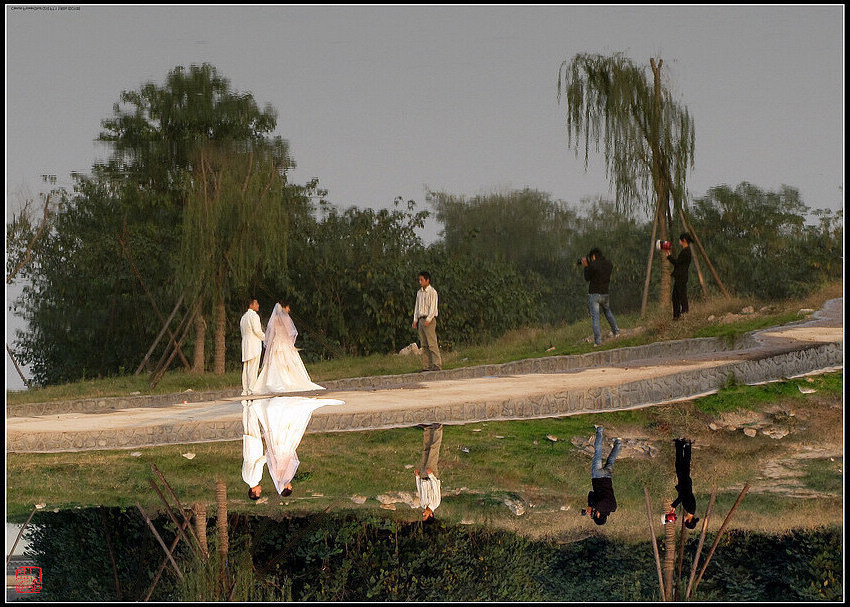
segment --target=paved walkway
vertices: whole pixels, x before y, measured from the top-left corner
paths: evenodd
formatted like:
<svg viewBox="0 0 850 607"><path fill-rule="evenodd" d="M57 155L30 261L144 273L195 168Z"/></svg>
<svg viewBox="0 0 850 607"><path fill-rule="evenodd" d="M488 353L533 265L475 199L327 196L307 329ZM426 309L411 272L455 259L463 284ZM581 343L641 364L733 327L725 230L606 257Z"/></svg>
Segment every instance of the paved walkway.
<svg viewBox="0 0 850 607"><path fill-rule="evenodd" d="M742 383L758 383L835 368L843 368L843 299L831 300L808 321L752 333L734 347L717 338L690 339L599 351L577 356L559 356L435 372L343 380L325 383L329 390L307 394L344 400L346 405L320 408L315 412L306 432L329 432L407 427L422 423L462 424L482 421L527 419L633 408L692 398L717 391L732 374ZM7 410L7 452L50 452L132 448L145 446L240 439L242 431L240 396L230 393L193 394L193 402L184 402L186 394L28 405Z"/></svg>

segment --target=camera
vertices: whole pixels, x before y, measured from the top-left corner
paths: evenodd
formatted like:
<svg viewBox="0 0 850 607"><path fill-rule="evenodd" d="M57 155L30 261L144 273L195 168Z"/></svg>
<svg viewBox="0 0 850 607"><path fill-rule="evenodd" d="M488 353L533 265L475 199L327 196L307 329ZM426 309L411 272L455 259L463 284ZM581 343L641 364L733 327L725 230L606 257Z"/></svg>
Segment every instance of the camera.
<svg viewBox="0 0 850 607"><path fill-rule="evenodd" d="M576 261L575 265L577 266L581 266L585 258L583 257L579 257Z"/></svg>
<svg viewBox="0 0 850 607"><path fill-rule="evenodd" d="M672 251L672 244L670 241L656 240L656 251Z"/></svg>
<svg viewBox="0 0 850 607"><path fill-rule="evenodd" d="M582 508L580 511L581 515L584 516L591 514L592 514L593 509L591 508Z"/></svg>

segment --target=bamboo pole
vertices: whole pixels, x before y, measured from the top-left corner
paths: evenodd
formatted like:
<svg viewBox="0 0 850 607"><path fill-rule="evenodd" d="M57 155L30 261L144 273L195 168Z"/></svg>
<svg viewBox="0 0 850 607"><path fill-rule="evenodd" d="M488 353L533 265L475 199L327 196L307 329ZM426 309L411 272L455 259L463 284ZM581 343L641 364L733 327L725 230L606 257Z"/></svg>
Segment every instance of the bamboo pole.
<svg viewBox="0 0 850 607"><path fill-rule="evenodd" d="M688 600L690 596L699 560L700 559L708 524L716 497L717 489L715 486L711 495L706 513L703 520L703 524L697 549L692 565L691 571L688 584L685 595L685 600Z"/></svg>
<svg viewBox="0 0 850 607"><path fill-rule="evenodd" d="M151 463L151 470L157 475L164 485L169 494L175 502L182 515L183 520L188 523L190 519L186 514L186 510L182 505L176 494L161 472L155 464ZM208 556L208 552L201 544L200 540L191 527L190 526L189 531L196 543L204 554L205 558Z"/></svg>
<svg viewBox="0 0 850 607"><path fill-rule="evenodd" d="M34 507L28 518L24 524L19 531L15 541L11 550L7 558L6 567L8 568L13 554L16 547L26 528L30 522L37 509Z"/></svg>
<svg viewBox="0 0 850 607"><path fill-rule="evenodd" d="M749 483L746 483L733 506L730 510L720 528L703 565L694 583L693 589L694 593L712 557L722 535L733 515L749 489Z"/></svg>
<svg viewBox="0 0 850 607"><path fill-rule="evenodd" d="M660 559L658 550L657 543L651 511L650 500L648 490L644 487L645 498L650 535L650 539L653 549L657 570L659 585L662 601L666 601L666 597Z"/></svg>
<svg viewBox="0 0 850 607"><path fill-rule="evenodd" d="M164 558L158 571L143 601L147 602L156 586L165 567L168 563L168 558ZM178 534L173 541L169 553L173 554L174 550L182 537ZM184 522L183 527L185 528L189 524Z"/></svg>
<svg viewBox="0 0 850 607"><path fill-rule="evenodd" d="M700 252L703 256L710 271L714 279L726 297L727 298L731 298L730 294L723 283L710 260L698 235L691 224L687 223L688 230L694 238Z"/></svg>
<svg viewBox="0 0 850 607"><path fill-rule="evenodd" d="M181 581L183 581L184 577L182 573L168 548L166 546L160 535L139 503L137 501L136 506L144 518L166 555Z"/></svg>
<svg viewBox="0 0 850 607"><path fill-rule="evenodd" d="M31 388L30 382L26 378L23 373L12 351L7 342L6 346L6 350L10 357L17 372L21 378L27 388Z"/></svg>
<svg viewBox="0 0 850 607"><path fill-rule="evenodd" d="M138 375L148 360L173 319L184 299L184 295L182 294L159 333L150 347L144 358L134 373L134 375Z"/></svg>
<svg viewBox="0 0 850 607"><path fill-rule="evenodd" d="M112 567L116 592L118 601L122 601L122 595L119 582L116 562L109 533L106 522L106 515L102 504L99 508L104 535L110 558Z"/></svg>
<svg viewBox="0 0 850 607"><path fill-rule="evenodd" d="M658 224L658 210L657 207L654 216L653 226L646 275L642 300L640 316L644 318L647 306L652 264L654 256L656 235Z"/></svg>
<svg viewBox="0 0 850 607"><path fill-rule="evenodd" d="M151 485L161 500L169 517L172 521L177 529L178 533L186 542L195 555L198 556L198 552L185 534L172 509L154 480L152 479L148 479ZM186 518L184 514L184 520Z"/></svg>
<svg viewBox="0 0 850 607"><path fill-rule="evenodd" d="M698 254L694 254L692 258L697 272L704 298L708 299L709 295L707 285L701 267ZM683 209L680 205L679 210L679 214L682 227L685 232L690 232L684 213Z"/></svg>
<svg viewBox="0 0 850 607"><path fill-rule="evenodd" d="M150 384L151 390L158 384L174 357L176 350L172 350L172 352L165 364L153 374ZM178 348L182 344L188 334L189 329L191 328L193 319L200 309L200 306L196 306L189 317L179 341L177 342Z"/></svg>
<svg viewBox="0 0 850 607"><path fill-rule="evenodd" d="M136 267L131 255L124 236L117 236L117 239L121 246L130 264L132 270L148 298L155 312L161 323L165 323L165 328L171 324L166 322L156 303L155 299L148 289ZM168 332L172 343L177 349L182 362L188 370L191 366L179 346L176 342L174 334L169 330ZM123 229L126 237L126 222Z"/></svg>

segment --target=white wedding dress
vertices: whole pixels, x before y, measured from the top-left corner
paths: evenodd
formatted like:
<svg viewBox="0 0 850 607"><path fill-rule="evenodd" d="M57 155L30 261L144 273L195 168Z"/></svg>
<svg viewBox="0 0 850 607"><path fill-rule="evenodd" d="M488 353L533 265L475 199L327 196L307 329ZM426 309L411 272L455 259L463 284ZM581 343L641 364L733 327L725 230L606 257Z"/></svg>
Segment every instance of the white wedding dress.
<svg viewBox="0 0 850 607"><path fill-rule="evenodd" d="M262 368L251 390L254 395L263 395L316 390L321 390L325 388L312 382L294 344L298 333L290 316L278 303L275 307L266 330L265 350Z"/></svg>
<svg viewBox="0 0 850 607"><path fill-rule="evenodd" d="M266 449L264 458L276 489L279 494L293 478L300 463L296 452L314 410L327 405L342 405L344 401L333 399L324 399L304 397L276 397L242 402L247 409L247 416L255 415L265 437ZM255 480L247 481L250 487L259 483L259 479L262 475L262 445L260 439L248 436L244 438L252 438L252 443L260 443L253 447L260 450L249 459L247 468L259 469L259 475Z"/></svg>

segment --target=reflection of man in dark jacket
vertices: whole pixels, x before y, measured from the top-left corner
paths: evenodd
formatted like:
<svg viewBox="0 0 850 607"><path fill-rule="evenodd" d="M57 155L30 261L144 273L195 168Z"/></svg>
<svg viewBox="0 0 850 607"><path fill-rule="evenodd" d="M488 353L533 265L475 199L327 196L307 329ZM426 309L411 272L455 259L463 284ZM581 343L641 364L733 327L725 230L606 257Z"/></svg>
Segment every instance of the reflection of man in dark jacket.
<svg viewBox="0 0 850 607"><path fill-rule="evenodd" d="M689 267L692 259L689 245L693 240L689 233L683 233L680 237L680 244L682 249L677 257L673 257L670 250L666 251L668 261L673 264L674 268L672 273L673 281L672 298L673 314L673 318L676 319L680 317L682 313L688 313L687 281L688 282Z"/></svg>
<svg viewBox="0 0 850 607"><path fill-rule="evenodd" d="M613 465L622 447L621 439L615 438L613 447L603 466L602 459L603 426L595 426L595 439L591 473L592 481L592 489L588 495L588 504L591 516L597 525L604 525L610 513L616 511L617 506L612 483Z"/></svg>
<svg viewBox="0 0 850 607"><path fill-rule="evenodd" d="M587 257L582 258L581 262L584 267L584 279L589 282L589 290L588 301L592 324L595 346L601 345L600 309L601 307L615 337L617 337L620 333L616 320L610 307L609 286L613 265L609 260L604 257L599 249L594 247Z"/></svg>
<svg viewBox="0 0 850 607"><path fill-rule="evenodd" d="M677 498L671 503L671 508L675 509L681 503L685 512L684 525L690 529L694 529L699 518L695 517L696 503L692 488L692 480L690 476L691 450L692 440L684 439L679 438L674 440L676 452L675 466L678 484L675 487L678 494Z"/></svg>

